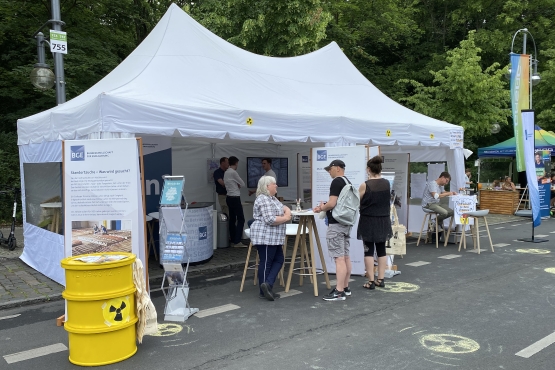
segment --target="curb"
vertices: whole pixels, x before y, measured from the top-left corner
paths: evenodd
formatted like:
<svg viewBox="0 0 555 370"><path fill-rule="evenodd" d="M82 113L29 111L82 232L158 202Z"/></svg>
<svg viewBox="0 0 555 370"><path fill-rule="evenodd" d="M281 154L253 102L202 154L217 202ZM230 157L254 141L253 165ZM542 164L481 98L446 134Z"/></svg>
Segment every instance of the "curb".
<svg viewBox="0 0 555 370"><path fill-rule="evenodd" d="M46 303L61 300L62 298L62 293L57 293L50 296L38 297L13 300L5 303L0 304L0 310L4 310L19 307L25 306L42 303Z"/></svg>
<svg viewBox="0 0 555 370"><path fill-rule="evenodd" d="M20 307L63 300L62 293L56 293L51 295L41 297L18 299L4 303L0 303L0 311ZM244 266L244 261L236 262L201 268L196 269L193 271L189 271L189 276L194 276L209 272L215 272L227 269L236 269ZM149 276L149 284L151 288L157 285L161 285L163 278L163 273Z"/></svg>

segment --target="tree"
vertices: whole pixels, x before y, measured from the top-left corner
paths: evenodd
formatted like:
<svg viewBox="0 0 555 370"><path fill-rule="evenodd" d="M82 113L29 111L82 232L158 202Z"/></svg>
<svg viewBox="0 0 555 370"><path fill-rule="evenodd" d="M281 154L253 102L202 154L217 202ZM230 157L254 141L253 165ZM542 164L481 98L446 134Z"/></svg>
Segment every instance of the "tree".
<svg viewBox="0 0 555 370"><path fill-rule="evenodd" d="M329 13L323 10L320 0L230 0L226 1L216 0L206 0L195 4L188 5L184 8L198 21L217 35L238 46L253 53L270 56L294 56L308 53L317 49L320 41L325 37L325 29L331 17Z"/></svg>
<svg viewBox="0 0 555 370"><path fill-rule="evenodd" d="M511 115L510 106L510 94L503 76L507 72L506 68L499 68L499 63L494 63L483 70L480 64L481 59L479 55L482 50L475 45L475 31L470 31L467 39L460 42L460 47L448 51L446 59L447 66L438 72L430 71L433 77L433 84L428 86L413 80L403 80L399 81L410 85L414 88L415 94L400 100L420 113L461 126L465 129L465 144L472 149L477 146L471 142L481 137L489 135L491 124L495 123L506 124L508 119Z"/></svg>

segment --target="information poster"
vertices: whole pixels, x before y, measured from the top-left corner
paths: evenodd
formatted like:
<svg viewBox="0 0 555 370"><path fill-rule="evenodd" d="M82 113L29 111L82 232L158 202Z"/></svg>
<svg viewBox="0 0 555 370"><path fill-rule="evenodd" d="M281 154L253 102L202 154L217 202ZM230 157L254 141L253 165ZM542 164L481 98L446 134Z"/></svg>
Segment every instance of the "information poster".
<svg viewBox="0 0 555 370"><path fill-rule="evenodd" d="M345 175L357 190L367 178L366 168L367 154L367 148L363 146L354 146L350 147L334 147L312 148L312 188L313 192L312 203L312 207L316 207L319 202L326 202L329 198L330 187L332 179L329 174L324 168L329 165L332 160L341 160L346 164ZM357 234L358 220L351 229L350 250L350 256L352 264L352 274L362 275L365 271L364 258L364 250L362 241L357 239ZM316 222L325 260L327 271L331 273L335 273L335 263L330 257L327 248L326 234L327 228L324 219L320 219L316 216ZM318 253L315 253L318 268L322 266Z"/></svg>
<svg viewBox="0 0 555 370"><path fill-rule="evenodd" d="M453 203L449 205L453 207L455 224L460 225L473 224L473 218L462 217L466 213L476 211L476 196L464 195L457 195L455 196L451 196L449 200Z"/></svg>
<svg viewBox="0 0 555 370"><path fill-rule="evenodd" d="M106 252L131 252L137 255L146 265L144 249L144 225L137 139L126 139L78 140L64 141L64 209L65 233L65 257L91 253Z"/></svg>
<svg viewBox="0 0 555 370"><path fill-rule="evenodd" d="M544 150L537 150L535 153L535 168L538 181L538 185L540 201L540 217L549 217L550 215L551 182L550 171L551 173L551 155L550 151Z"/></svg>
<svg viewBox="0 0 555 370"><path fill-rule="evenodd" d="M183 188L184 180L171 180L167 179L164 183L163 191L160 200L160 205L179 205L181 201L182 190Z"/></svg>
<svg viewBox="0 0 555 370"><path fill-rule="evenodd" d="M158 211L160 196L163 183L163 175L172 175L172 160L171 137L141 135L143 143L143 147L144 181L146 205L146 214Z"/></svg>
<svg viewBox="0 0 555 370"><path fill-rule="evenodd" d="M394 172L394 179L392 189L395 195L395 204L400 224L405 225L408 229L408 175L410 158L408 153L403 153L399 154L384 154L384 162L382 165L382 172Z"/></svg>

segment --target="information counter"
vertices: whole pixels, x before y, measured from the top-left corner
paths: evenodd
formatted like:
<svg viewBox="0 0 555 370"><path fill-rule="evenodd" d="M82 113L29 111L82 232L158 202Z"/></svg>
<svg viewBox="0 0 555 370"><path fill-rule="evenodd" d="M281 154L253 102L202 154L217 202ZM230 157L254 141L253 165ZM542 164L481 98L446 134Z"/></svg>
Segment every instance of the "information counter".
<svg viewBox="0 0 555 370"><path fill-rule="evenodd" d="M494 190L479 190L479 208L483 210L488 208L492 214L504 214L511 215L515 213L519 204L520 194L518 191Z"/></svg>

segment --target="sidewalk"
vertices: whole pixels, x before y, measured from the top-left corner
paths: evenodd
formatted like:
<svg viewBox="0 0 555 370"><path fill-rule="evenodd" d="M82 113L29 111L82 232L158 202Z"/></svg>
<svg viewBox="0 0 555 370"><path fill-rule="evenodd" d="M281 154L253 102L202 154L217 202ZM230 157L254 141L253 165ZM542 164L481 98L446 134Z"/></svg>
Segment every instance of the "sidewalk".
<svg viewBox="0 0 555 370"><path fill-rule="evenodd" d="M13 252L4 247L0 247L0 310L20 306L61 299L64 287L31 268L18 258L23 250L23 241L22 228L18 227L16 231L16 238L18 242L18 246ZM242 269L245 263L247 248L226 248L215 250L212 259L205 263L189 267L189 275L192 276L203 273L229 269ZM151 288L157 288L162 284L163 272L158 262L151 258L148 265L149 281ZM488 215L488 224L493 225L519 221L524 218L510 215ZM1 228L2 232L7 235L8 230ZM290 238L290 243L294 243L294 238ZM253 252L251 259L255 258Z"/></svg>

